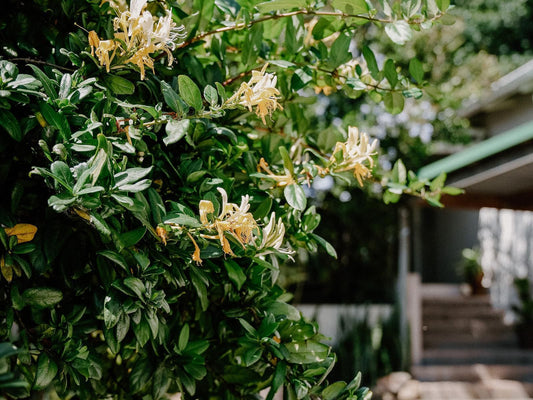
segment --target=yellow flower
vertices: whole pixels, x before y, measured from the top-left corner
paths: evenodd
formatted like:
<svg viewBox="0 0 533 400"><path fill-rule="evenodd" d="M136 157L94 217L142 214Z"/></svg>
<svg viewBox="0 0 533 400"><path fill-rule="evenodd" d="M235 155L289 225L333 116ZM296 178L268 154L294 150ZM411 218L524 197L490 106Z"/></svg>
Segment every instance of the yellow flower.
<svg viewBox="0 0 533 400"><path fill-rule="evenodd" d="M363 179L369 178L371 175L370 169L362 163L368 162L369 167L373 167L373 156L375 155L378 142L376 138L370 143L368 135L364 133L359 134L357 127L349 127L348 138L347 142L337 142L336 146L330 159L331 170L335 172L340 172L353 170L356 178L361 186L363 185ZM339 152L343 159L339 161Z"/></svg>
<svg viewBox="0 0 533 400"><path fill-rule="evenodd" d="M259 172L261 169L267 173L270 179L272 179L276 181L277 182L277 186L287 186L287 185L295 183L294 179L287 171L285 175L277 175L272 172L269 168L268 163L263 159L265 158L261 158L258 167Z"/></svg>
<svg viewBox="0 0 533 400"><path fill-rule="evenodd" d="M221 194L222 200L221 212L210 224L206 215L214 213L214 207L211 201L206 200L202 200L199 205L200 213L200 219L205 229L210 230L215 230L217 235L209 235L203 234L202 237L209 239L215 239L219 240L225 254L233 255L232 249L225 234L229 234L235 238L243 247L254 239L254 231L257 227L256 222L249 210L249 196L242 196L240 205L228 202L227 194L223 188L217 188Z"/></svg>
<svg viewBox="0 0 533 400"><path fill-rule="evenodd" d="M250 113L255 106L255 113L262 119L262 123L266 125L265 117L273 113L277 109L283 110L283 108L278 102L280 91L276 88L277 78L274 74L265 73L268 64L265 64L260 71L252 71L252 78L246 83L242 83L238 91L226 102L229 104L239 104L248 108Z"/></svg>
<svg viewBox="0 0 533 400"><path fill-rule="evenodd" d="M187 234L191 240L195 248L195 250L193 253L192 258L197 264L201 264L202 263L202 259L200 257L200 249L196 242L192 236L188 231Z"/></svg>
<svg viewBox="0 0 533 400"><path fill-rule="evenodd" d="M173 20L171 11L167 9L165 15L159 18L154 17L146 8L147 0L132 0L129 9L122 10L113 22L115 32L114 39L104 41L99 39L95 31L89 32L89 42L93 56L95 50L101 65L105 65L108 73L111 63L116 52L127 60L120 62L124 64L130 63L136 65L140 69L141 79L145 78L145 66L153 70L154 62L150 54L159 51L166 51L170 66L174 60L171 52L175 47L177 41L185 37L183 26L177 27ZM109 57L109 52L113 50L113 54Z"/></svg>

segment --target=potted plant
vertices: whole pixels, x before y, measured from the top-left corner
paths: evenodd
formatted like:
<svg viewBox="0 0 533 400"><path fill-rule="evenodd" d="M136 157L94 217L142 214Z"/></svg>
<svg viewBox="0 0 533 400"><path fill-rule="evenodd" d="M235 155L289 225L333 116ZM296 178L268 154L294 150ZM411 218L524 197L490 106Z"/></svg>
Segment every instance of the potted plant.
<svg viewBox="0 0 533 400"><path fill-rule="evenodd" d="M462 250L462 259L460 265L460 269L463 279L469 285L472 295L485 294L487 289L483 286L482 282L484 274L480 261L480 254L478 249L470 248L466 248Z"/></svg>

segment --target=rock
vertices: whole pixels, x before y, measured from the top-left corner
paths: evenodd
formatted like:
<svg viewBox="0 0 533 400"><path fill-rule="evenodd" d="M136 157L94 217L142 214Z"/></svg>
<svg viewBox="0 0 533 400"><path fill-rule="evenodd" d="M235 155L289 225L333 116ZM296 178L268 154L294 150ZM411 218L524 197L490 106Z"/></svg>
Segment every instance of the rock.
<svg viewBox="0 0 533 400"><path fill-rule="evenodd" d="M412 400L416 399L420 397L420 391L419 382L415 380L411 379L403 383L397 393L397 400Z"/></svg>

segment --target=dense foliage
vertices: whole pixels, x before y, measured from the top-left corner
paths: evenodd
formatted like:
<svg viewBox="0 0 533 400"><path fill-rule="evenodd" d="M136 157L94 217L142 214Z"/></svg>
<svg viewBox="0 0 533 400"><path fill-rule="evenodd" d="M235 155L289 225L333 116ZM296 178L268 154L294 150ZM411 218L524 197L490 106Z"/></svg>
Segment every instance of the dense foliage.
<svg viewBox="0 0 533 400"><path fill-rule="evenodd" d="M158 399L179 391L183 398L238 399L257 398L260 389L269 388L268 399L283 385L289 399L363 399L369 391L359 387L359 379L327 385L326 378L336 359L314 325L305 321L277 282L280 265L295 256L297 249L313 251L320 245L334 256L336 252L326 240L313 232L321 220L314 207L308 207L304 186L317 177L331 176L358 184L380 182L385 188L385 202L396 202L402 193L410 193L438 206L440 194L457 192L444 186L444 175L431 182L420 181L399 162L387 178L374 169L378 143L351 126L318 130L307 117L308 107L316 97L305 89L325 92L340 91L351 98L367 93L393 113L402 111L405 97L418 97L421 91L413 85L423 79L422 65L414 58L404 72L390 59L381 66L369 46L351 41L353 33L371 21L383 27L390 39L399 44L409 39L412 28L428 27L449 5L443 0L388 2L280 0L261 3L253 0L187 1L172 4L162 1L33 1L24 8L10 7L1 26L4 45L0 69L0 181L4 194L0 201L0 268L0 341L14 343L22 349L1 370L18 384L2 389L7 397L24 398L32 392L56 391L60 398ZM361 44L361 58L353 48Z"/></svg>

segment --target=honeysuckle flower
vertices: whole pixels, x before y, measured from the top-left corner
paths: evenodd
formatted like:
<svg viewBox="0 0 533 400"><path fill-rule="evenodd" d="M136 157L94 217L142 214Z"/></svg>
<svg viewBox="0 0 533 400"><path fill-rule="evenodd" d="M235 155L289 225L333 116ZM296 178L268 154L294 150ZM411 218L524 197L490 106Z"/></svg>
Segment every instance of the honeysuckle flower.
<svg viewBox="0 0 533 400"><path fill-rule="evenodd" d="M370 143L369 136L365 133L359 134L358 128L354 127L349 127L347 142L337 142L330 159L331 170L335 172L340 172L352 170L361 187L363 184L363 180L371 176L370 169L362 163L368 162L369 167L373 168L373 157L376 153L378 141L375 139ZM343 156L341 160L338 160L339 156Z"/></svg>
<svg viewBox="0 0 533 400"><path fill-rule="evenodd" d="M256 256L263 256L271 253L275 251L285 254L293 254L292 250L288 248L282 248L284 237L285 231L285 227L280 217L276 223L276 216L274 211L270 217L268 224L262 229L262 239L260 244L257 249L261 251Z"/></svg>
<svg viewBox="0 0 533 400"><path fill-rule="evenodd" d="M200 256L200 249L198 245L191 234L188 231L187 234L191 240L193 244L195 249L192 255L192 259L198 264L202 264L202 260Z"/></svg>
<svg viewBox="0 0 533 400"><path fill-rule="evenodd" d="M209 215L214 213L214 207L211 201L207 200L201 200L199 206L200 220L203 225L203 229L216 231L216 235L202 234L201 237L208 239L214 239L219 240L225 254L234 255L229 242L226 236L228 234L235 238L243 247L254 239L254 230L257 229L257 224L253 216L249 211L249 195L242 196L240 205L228 202L227 194L223 188L217 188L222 198L222 204L220 214L216 217L208 218Z"/></svg>
<svg viewBox="0 0 533 400"><path fill-rule="evenodd" d="M185 37L183 26L177 26L173 20L170 10L166 10L166 14L159 18L153 16L146 8L147 0L132 0L129 9L118 9L119 15L114 19L113 24L115 32L114 39L107 41L100 40L94 31L89 32L89 42L93 55L95 50L101 65L105 65L108 72L116 51L122 59L122 64L134 64L139 68L142 80L145 76L145 66L153 70L154 61L150 54L160 51L167 52L169 67L173 61L171 50L175 49L176 41ZM109 58L109 52L113 49L113 55Z"/></svg>
<svg viewBox="0 0 533 400"><path fill-rule="evenodd" d="M280 91L276 88L277 78L274 74L269 73L265 73L268 63L263 66L260 72L256 70L252 71L252 78L247 82L242 83L238 90L227 102L228 105L237 104L247 107L250 113L255 106L255 113L262 119L262 123L266 125L265 117L273 113L277 109L283 110L283 108L278 102Z"/></svg>
<svg viewBox="0 0 533 400"><path fill-rule="evenodd" d="M262 158L261 158L258 165L258 171L262 170L268 174L269 178L274 180L276 181L276 185L281 187L284 186L295 183L295 181L291 174L287 172L285 175L277 175L272 172L269 167L267 162Z"/></svg>

